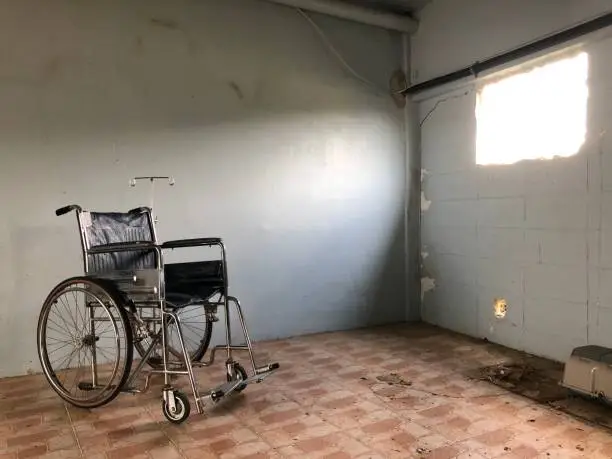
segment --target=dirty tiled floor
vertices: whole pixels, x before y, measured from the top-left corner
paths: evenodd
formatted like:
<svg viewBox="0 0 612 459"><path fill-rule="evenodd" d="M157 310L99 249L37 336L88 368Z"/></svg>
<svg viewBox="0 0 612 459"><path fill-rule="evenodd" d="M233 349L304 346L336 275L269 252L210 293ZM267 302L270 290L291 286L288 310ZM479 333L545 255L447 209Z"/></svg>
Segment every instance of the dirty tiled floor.
<svg viewBox="0 0 612 459"><path fill-rule="evenodd" d="M0 459L37 457L110 459L131 458L285 458L461 458L612 458L612 434L600 427L587 425L583 422L488 383L466 377L468 370L496 363L497 356L484 344L425 325L405 325L303 337L258 345L261 357L280 362L281 370L261 384L248 387L245 392L199 417L192 408L192 417L182 426L169 425L161 414L158 383L145 395L122 395L105 407L89 412L65 406L49 388L40 375L0 380ZM218 366L199 371L201 387L223 380L223 367Z"/></svg>

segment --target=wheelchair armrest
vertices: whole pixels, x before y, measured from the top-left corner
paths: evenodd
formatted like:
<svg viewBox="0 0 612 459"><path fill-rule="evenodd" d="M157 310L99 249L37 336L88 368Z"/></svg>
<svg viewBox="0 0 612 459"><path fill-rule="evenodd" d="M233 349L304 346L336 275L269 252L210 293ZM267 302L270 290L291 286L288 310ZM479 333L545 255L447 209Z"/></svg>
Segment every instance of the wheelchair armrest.
<svg viewBox="0 0 612 459"><path fill-rule="evenodd" d="M166 249L183 248L203 246L222 245L222 238L195 238L193 239L188 239L167 241L161 245L161 249Z"/></svg>
<svg viewBox="0 0 612 459"><path fill-rule="evenodd" d="M83 211L81 207L77 205L69 205L64 207L60 208L55 211L56 215L57 216L61 216L70 212L74 210L77 210L78 212Z"/></svg>
<svg viewBox="0 0 612 459"><path fill-rule="evenodd" d="M150 249L159 250L159 246L153 242L145 241L140 242L125 242L113 243L95 246L89 249L88 252L90 254L94 254L111 253L133 251L145 250Z"/></svg>

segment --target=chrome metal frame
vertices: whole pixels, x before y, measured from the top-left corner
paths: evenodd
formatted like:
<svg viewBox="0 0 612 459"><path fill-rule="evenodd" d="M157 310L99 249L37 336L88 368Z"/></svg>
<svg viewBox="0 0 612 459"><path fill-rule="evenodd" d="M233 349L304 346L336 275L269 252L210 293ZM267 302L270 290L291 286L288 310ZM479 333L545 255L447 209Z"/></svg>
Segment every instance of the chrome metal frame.
<svg viewBox="0 0 612 459"><path fill-rule="evenodd" d="M163 244L158 243L152 208L144 207L136 210L146 214L152 240L92 247L88 239L86 213L80 206L73 205L56 211L58 215L75 210L80 233L84 272L86 276L103 277L91 272L89 260L90 256L98 254L152 250L155 254L155 279L151 280L152 270L108 273L108 280L120 286L135 306L136 312L128 311L134 338L145 332L151 343L137 366L129 376L122 391L136 393L146 392L150 386L150 379L153 374L164 374L163 398L172 410L176 404L172 384L172 377L178 375L188 375L198 414L203 413L206 401L216 403L245 384L262 381L280 366L276 363L258 367L254 357L252 344L247 328L241 305L237 298L227 295L229 286L225 245L221 239L189 239ZM226 344L218 345L211 349L209 359L201 362L193 362L185 345L178 314L166 307L163 251L166 249L219 246L221 254L223 281L223 291L219 301L207 304L225 307ZM194 367L206 367L213 364L217 350L225 350L227 355L226 362L227 382L209 390L203 396L198 388L194 373ZM176 326L184 363L184 369L172 369L168 358L168 330L169 326ZM253 373L244 380L237 377L233 355L234 351L248 351ZM230 321L230 306L234 303L245 339L245 345L233 345ZM161 344L163 368L143 370L152 353ZM94 322L108 320L95 315L96 305L87 303L88 315L93 337L95 333ZM92 354L92 386L97 386L98 380L96 354L94 342ZM141 317L141 307L159 308L160 317L146 318ZM132 386L140 373L145 373L145 383L141 390ZM147 325L151 323L160 323L161 327L154 333ZM140 302L139 298L143 293L148 300ZM144 286L138 283L144 277Z"/></svg>

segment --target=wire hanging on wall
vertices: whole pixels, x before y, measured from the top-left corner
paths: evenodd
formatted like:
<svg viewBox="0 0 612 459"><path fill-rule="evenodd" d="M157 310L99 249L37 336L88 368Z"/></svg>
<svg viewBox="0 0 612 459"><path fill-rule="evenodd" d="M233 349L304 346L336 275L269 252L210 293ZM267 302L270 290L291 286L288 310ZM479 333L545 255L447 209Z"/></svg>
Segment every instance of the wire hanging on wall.
<svg viewBox="0 0 612 459"><path fill-rule="evenodd" d="M439 99L434 105L426 114L424 118L420 121L419 125L421 128L424 124L437 109L439 105L445 102L456 99L462 98L470 94L473 90L473 88L462 93L447 97Z"/></svg>
<svg viewBox="0 0 612 459"><path fill-rule="evenodd" d="M345 69L355 78L367 86L374 89L378 92L387 95L389 94L389 90L382 89L366 78L362 76L345 60L341 54L331 42L325 33L317 23L305 12L301 8L296 8L299 14L310 24L320 37L324 43ZM399 90L393 90L392 93L402 94L408 87L406 81L406 87Z"/></svg>

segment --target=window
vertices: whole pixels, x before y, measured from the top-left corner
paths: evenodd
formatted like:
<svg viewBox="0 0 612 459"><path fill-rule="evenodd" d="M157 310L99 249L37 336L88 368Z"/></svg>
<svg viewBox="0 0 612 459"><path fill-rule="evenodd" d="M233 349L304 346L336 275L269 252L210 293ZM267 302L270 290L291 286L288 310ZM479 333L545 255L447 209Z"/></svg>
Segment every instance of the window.
<svg viewBox="0 0 612 459"><path fill-rule="evenodd" d="M587 128L588 70L588 54L580 53L485 85L478 93L476 111L477 126L476 153L476 161L478 165L511 164L524 160L551 159L555 157L568 157L577 153L585 141Z"/></svg>

